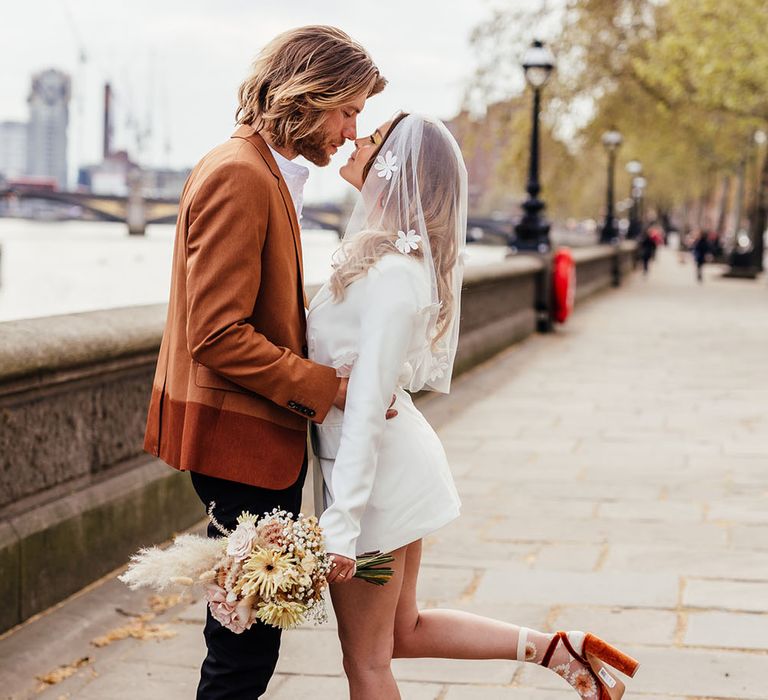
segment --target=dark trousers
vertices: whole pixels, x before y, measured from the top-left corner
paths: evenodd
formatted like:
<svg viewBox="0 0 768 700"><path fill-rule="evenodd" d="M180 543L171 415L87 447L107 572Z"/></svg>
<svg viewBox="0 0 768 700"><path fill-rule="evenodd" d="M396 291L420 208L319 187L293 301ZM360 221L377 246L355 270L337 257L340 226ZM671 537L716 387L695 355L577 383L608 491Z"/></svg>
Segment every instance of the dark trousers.
<svg viewBox="0 0 768 700"><path fill-rule="evenodd" d="M235 634L216 621L208 609L204 635L208 651L201 668L201 677L197 693L197 700L252 700L262 696L272 676L278 659L280 644L280 630L257 621L243 633ZM306 455L297 483L283 490L270 490L191 472L192 484L207 509L211 501L216 503L213 513L218 522L230 530L235 529L237 516L244 510L260 515L277 507L297 515L300 511L302 491L307 469ZM222 537L213 526L208 525L208 537Z"/></svg>

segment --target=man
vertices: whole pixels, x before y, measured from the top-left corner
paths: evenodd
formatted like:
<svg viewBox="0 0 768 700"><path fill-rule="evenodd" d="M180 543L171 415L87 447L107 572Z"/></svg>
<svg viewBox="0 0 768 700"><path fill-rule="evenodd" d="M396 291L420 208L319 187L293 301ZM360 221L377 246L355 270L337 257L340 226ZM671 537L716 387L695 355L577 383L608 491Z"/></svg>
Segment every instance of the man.
<svg viewBox="0 0 768 700"><path fill-rule="evenodd" d="M307 169L290 161L299 154L322 167L346 140L356 138L356 118L369 97L381 91L386 83L366 51L343 32L331 27L309 26L280 35L264 48L254 63L252 74L239 88L238 128L231 139L206 155L193 170L182 192L175 240L169 308L149 408L144 448L177 469L189 470L197 494L221 524L232 529L243 509L258 514L278 507L297 514L307 466L306 445L307 419L321 423L332 404L343 409L347 382L337 378L335 370L307 360L306 325L299 219ZM204 633L208 649L197 694L198 700L258 698L265 691L277 661L280 639L279 630L257 623L239 636L221 626L208 614ZM218 534L211 526L209 536Z"/></svg>
<svg viewBox="0 0 768 700"><path fill-rule="evenodd" d="M639 240L640 249L640 253L643 265L643 274L648 275L650 262L655 256L657 245L657 238L653 231L653 226L641 234L640 241Z"/></svg>
<svg viewBox="0 0 768 700"><path fill-rule="evenodd" d="M692 250L696 268L696 276L699 283L703 283L703 269L711 252L710 239L710 235L706 229L700 231L693 245Z"/></svg>

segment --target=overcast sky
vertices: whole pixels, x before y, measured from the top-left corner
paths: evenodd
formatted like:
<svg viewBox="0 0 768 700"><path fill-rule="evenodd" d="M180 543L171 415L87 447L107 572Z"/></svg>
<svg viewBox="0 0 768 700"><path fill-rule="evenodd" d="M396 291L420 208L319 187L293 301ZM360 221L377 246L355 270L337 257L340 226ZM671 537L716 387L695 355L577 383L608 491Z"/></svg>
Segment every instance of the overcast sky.
<svg viewBox="0 0 768 700"><path fill-rule="evenodd" d="M116 145L136 152L131 121L142 129L151 126L151 135L138 160L151 165L190 166L233 131L236 91L258 49L277 33L303 24L336 24L365 45L390 83L385 92L371 99L358 122L359 132L366 134L401 108L450 119L456 112L475 65L468 41L471 29L490 15L493 7L527 0L362 0L347 2L336 0L134 0L125 3L106 0L41 0L7 3L0 26L0 120L25 120L31 73L49 67L62 68L73 78L69 153L72 164L99 161L102 141L101 110L104 81L111 80L116 96ZM347 144L326 169L314 169L306 193L309 202L338 197L347 189L336 174L352 150Z"/></svg>

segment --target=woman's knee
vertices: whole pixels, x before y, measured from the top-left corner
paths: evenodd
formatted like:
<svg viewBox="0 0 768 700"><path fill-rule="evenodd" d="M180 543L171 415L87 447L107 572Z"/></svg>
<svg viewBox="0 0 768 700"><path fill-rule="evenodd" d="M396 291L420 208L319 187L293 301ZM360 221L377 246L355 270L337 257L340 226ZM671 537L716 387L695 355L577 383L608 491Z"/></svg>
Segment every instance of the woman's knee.
<svg viewBox="0 0 768 700"><path fill-rule="evenodd" d="M345 670L362 671L389 667L392 657L394 645L394 640L391 634L382 636L377 639L379 635L375 633L352 639L343 634L339 635Z"/></svg>
<svg viewBox="0 0 768 700"><path fill-rule="evenodd" d="M393 658L410 658L415 655L413 643L420 620L418 612L414 618L395 625L394 635Z"/></svg>
<svg viewBox="0 0 768 700"><path fill-rule="evenodd" d="M373 657L366 658L344 655L343 660L343 666L345 673L348 677L363 677L388 672L390 671L392 656L372 658Z"/></svg>

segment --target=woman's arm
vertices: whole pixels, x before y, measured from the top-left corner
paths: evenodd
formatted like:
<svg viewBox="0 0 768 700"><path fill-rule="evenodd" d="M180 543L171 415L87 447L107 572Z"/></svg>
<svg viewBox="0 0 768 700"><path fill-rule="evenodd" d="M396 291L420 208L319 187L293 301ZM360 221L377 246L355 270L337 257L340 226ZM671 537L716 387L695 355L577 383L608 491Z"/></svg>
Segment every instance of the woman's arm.
<svg viewBox="0 0 768 700"><path fill-rule="evenodd" d="M368 273L361 322L358 356L350 375L340 443L332 471L330 490L333 502L320 518L328 551L354 560L357 539L360 533L360 522L373 487L380 443L386 421L385 415L410 345L420 304L417 281L418 267L410 260L388 260L384 259L381 269L374 267Z"/></svg>

